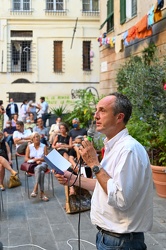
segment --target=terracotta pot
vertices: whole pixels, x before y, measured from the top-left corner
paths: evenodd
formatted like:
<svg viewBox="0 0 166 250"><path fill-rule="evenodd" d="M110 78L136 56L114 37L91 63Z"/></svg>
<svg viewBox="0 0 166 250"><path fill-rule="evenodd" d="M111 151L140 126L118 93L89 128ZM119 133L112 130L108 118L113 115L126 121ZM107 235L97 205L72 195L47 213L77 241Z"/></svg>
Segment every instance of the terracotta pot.
<svg viewBox="0 0 166 250"><path fill-rule="evenodd" d="M155 166L151 165L152 171L153 179L156 189L157 194L161 197L166 198L166 166L162 167L163 166Z"/></svg>

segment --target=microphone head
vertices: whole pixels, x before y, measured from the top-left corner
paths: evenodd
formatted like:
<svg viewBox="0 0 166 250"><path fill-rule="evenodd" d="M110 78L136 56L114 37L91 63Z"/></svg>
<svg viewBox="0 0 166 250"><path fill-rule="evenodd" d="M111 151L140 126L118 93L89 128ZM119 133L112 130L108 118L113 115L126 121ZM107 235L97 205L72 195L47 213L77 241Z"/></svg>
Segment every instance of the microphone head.
<svg viewBox="0 0 166 250"><path fill-rule="evenodd" d="M87 134L88 136L93 138L95 133L95 130L93 128L89 128L87 132Z"/></svg>

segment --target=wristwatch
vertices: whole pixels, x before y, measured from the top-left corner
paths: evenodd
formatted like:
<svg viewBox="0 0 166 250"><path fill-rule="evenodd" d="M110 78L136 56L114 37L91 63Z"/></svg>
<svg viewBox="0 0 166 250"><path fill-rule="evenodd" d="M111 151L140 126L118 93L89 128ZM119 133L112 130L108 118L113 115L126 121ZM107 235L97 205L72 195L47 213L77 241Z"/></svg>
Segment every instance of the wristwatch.
<svg viewBox="0 0 166 250"><path fill-rule="evenodd" d="M92 171L95 175L101 171L99 170L103 167L100 165L96 166L95 165L92 169Z"/></svg>

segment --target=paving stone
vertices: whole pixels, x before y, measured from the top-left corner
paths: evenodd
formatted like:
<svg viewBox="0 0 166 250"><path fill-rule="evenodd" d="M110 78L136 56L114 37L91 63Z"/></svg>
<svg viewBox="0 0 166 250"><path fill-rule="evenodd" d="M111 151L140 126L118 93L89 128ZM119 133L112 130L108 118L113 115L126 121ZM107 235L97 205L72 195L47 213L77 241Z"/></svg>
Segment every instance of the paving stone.
<svg viewBox="0 0 166 250"><path fill-rule="evenodd" d="M34 250L39 249L33 245L39 246L46 250L70 250L70 243L74 250L78 250L78 228L79 214L66 214L64 209L65 199L64 187L60 185L54 177L54 186L55 196L53 197L51 190L48 190L48 178L45 178L45 191L51 201L47 202L43 202L38 197L34 199L32 198L28 199L27 189L25 192L25 179L24 172L20 170L20 178L23 186L11 189L6 188L6 189L3 193L4 208L5 210L2 214L0 224L0 240L4 246L15 246L15 250ZM165 211L166 207L166 199L158 197L154 188L154 224L151 232L145 233L145 241L149 250L166 250L166 215ZM82 241L80 241L80 250L95 250L95 238L97 230L95 226L91 224L90 217L90 211L81 213L80 222L80 237ZM29 181L30 193L33 189L34 183L34 177L30 177ZM5 185L7 185L10 174L7 170L6 172L5 181ZM18 158L19 164L24 161L20 158ZM13 160L13 166L15 170L15 160Z"/></svg>

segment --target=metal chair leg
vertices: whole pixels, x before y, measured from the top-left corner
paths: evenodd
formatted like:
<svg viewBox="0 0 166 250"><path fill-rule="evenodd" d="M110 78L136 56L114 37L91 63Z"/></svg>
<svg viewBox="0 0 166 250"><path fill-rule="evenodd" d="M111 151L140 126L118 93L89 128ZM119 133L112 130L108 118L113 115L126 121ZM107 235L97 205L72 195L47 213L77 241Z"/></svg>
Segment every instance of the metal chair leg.
<svg viewBox="0 0 166 250"><path fill-rule="evenodd" d="M54 184L53 180L54 176L53 175L53 171L51 169L50 174L51 172L51 177L52 189L53 197L54 195Z"/></svg>
<svg viewBox="0 0 166 250"><path fill-rule="evenodd" d="M17 154L15 154L16 166L18 174L19 173L18 162L18 158Z"/></svg>

